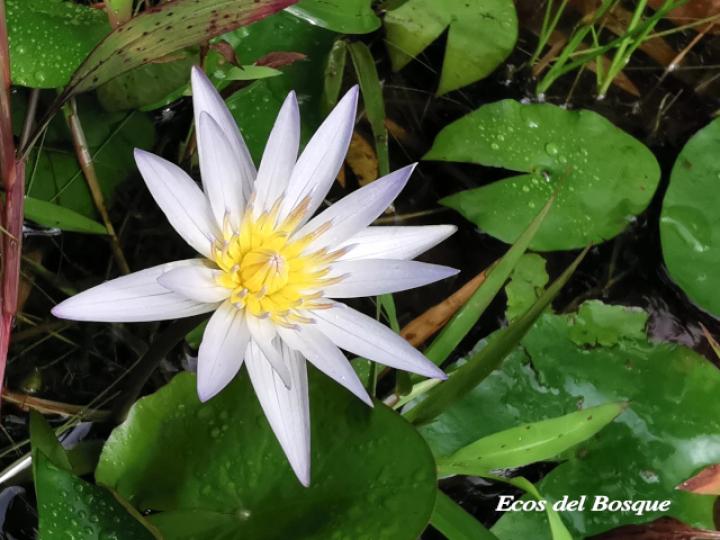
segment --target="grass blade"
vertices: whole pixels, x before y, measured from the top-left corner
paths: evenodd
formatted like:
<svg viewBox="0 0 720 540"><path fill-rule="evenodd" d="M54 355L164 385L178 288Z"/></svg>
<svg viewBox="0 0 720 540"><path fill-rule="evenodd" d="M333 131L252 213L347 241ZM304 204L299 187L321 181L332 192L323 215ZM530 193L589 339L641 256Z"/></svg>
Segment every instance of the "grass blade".
<svg viewBox="0 0 720 540"><path fill-rule="evenodd" d="M482 524L446 495L442 491L438 490L435 506L430 522L432 526L442 533L449 540L497 540L497 537L488 530Z"/></svg>

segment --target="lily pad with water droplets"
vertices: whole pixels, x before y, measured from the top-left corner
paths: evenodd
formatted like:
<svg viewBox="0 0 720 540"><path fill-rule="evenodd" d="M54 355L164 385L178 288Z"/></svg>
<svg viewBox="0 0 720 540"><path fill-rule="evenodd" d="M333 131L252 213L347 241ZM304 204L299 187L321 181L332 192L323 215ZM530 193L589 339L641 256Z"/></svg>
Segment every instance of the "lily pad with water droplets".
<svg viewBox="0 0 720 540"><path fill-rule="evenodd" d="M408 0L398 8L388 12L385 17L388 49L394 70L399 70L424 50L449 27L446 49L438 91L439 96L484 78L497 68L513 50L518 36L518 21L513 0L485 0L481 1L455 0Z"/></svg>
<svg viewBox="0 0 720 540"><path fill-rule="evenodd" d="M90 52L111 30L104 11L64 0L6 0L7 19L9 38L12 80L14 84L37 88L57 88L66 84L75 70Z"/></svg>
<svg viewBox="0 0 720 540"><path fill-rule="evenodd" d="M664 198L660 222L660 231L663 255L669 274L693 302L714 315L720 317L720 216L720 162L717 157L720 152L720 119L716 119L692 137L680 153L673 168L668 189Z"/></svg>
<svg viewBox="0 0 720 540"><path fill-rule="evenodd" d="M266 540L282 538L325 540L329 538L407 540L416 540L427 524L434 505L436 486L434 461L424 440L403 418L378 402L372 410L332 381L310 369L310 393L312 434L312 480L309 488L302 487L296 479L264 417L244 372L217 397L202 405L197 398L195 376L186 372L177 376L166 386L135 404L125 423L113 432L104 447L96 473L97 481L115 489L139 509L159 511L150 518L167 540L212 538Z"/></svg>
<svg viewBox="0 0 720 540"><path fill-rule="evenodd" d="M339 33L350 34L363 34L375 31L379 28L381 23L371 6L373 0L302 0L296 4L285 9L290 13L313 24Z"/></svg>
<svg viewBox="0 0 720 540"><path fill-rule="evenodd" d="M590 111L571 111L549 104L524 105L511 99L483 106L445 127L439 134L424 159L473 163L493 167L499 167L525 173L444 198L441 202L455 209L485 232L507 243L513 243L536 215L554 191L558 191L557 199L530 245L532 249L544 251L573 249L604 241L617 235L647 207L657 187L660 177L660 169L654 156L643 144L615 126L602 116Z"/></svg>
<svg viewBox="0 0 720 540"><path fill-rule="evenodd" d="M584 511L562 512L561 517L576 538L587 538L619 526L649 522L665 514L697 527L713 529L713 497L680 492L674 487L708 465L720 462L720 402L716 397L720 391L720 372L714 365L690 349L675 344L650 342L641 330L648 316L641 309L592 303L584 304L576 314L560 315L544 313L519 346L484 382L421 430L437 456L447 456L478 439L523 423L539 421L609 402L627 402L629 407L599 434L558 457L561 462L538 483L538 490L553 503L565 496L574 501L584 494L589 498ZM507 512L492 529L500 540L551 540L544 514L535 512ZM672 501L666 512L654 511L638 516L631 512L590 511L596 494L619 500Z"/></svg>

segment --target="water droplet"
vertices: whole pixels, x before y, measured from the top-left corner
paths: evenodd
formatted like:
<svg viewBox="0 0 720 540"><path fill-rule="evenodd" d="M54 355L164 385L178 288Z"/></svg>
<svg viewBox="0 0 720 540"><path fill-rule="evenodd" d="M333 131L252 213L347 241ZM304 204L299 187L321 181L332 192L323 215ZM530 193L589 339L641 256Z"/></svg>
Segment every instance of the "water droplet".
<svg viewBox="0 0 720 540"><path fill-rule="evenodd" d="M550 142L545 145L545 150L547 154L551 156L555 156L558 154L559 150L558 146L554 143Z"/></svg>

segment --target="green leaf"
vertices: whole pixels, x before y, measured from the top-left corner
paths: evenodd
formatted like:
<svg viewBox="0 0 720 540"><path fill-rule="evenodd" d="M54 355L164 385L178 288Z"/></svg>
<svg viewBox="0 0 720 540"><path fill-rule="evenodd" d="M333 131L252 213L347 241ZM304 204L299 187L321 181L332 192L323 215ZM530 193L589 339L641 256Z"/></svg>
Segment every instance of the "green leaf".
<svg viewBox="0 0 720 540"><path fill-rule="evenodd" d="M580 314L562 315L544 314L500 368L421 430L436 456L447 456L478 439L523 423L540 421L575 411L579 405L589 407L609 402L626 401L629 405L625 411L596 435L563 456L566 460L545 476L537 487L550 502L587 495L590 502L598 494L613 499L671 501L669 512L650 512L638 517L632 512L592 512L590 503L584 511L563 513L575 537L589 537L623 525L648 522L667 514L696 527L713 528L713 497L693 495L674 489L677 485L708 465L720 462L720 403L716 398L720 388L720 370L692 350L675 344L652 343L645 336L637 337L635 329L617 338L615 345L590 347L576 344L573 333L576 326L589 324L581 307ZM545 540L550 537L543 530L545 518L533 512L511 512L502 517L492 531L503 540L526 538ZM617 311L618 320L626 319L628 313L623 306L607 306Z"/></svg>
<svg viewBox="0 0 720 540"><path fill-rule="evenodd" d="M608 346L614 345L622 338L643 339L645 335L645 328L648 317L646 312L640 308L620 306L611 306L597 300L593 300L584 303L580 306L575 323L570 333L571 339L577 344L582 346L589 345L593 346L597 345Z"/></svg>
<svg viewBox="0 0 720 540"><path fill-rule="evenodd" d="M531 249L545 251L575 249L617 236L649 203L660 179L660 169L653 155L643 144L616 127L603 117L591 111L571 111L549 104L523 105L511 99L484 106L445 127L435 139L433 146L424 159L473 163L526 173L444 198L441 202L458 211L488 234L512 244L553 191L558 191L557 201L531 245Z"/></svg>
<svg viewBox="0 0 720 540"><path fill-rule="evenodd" d="M67 471L71 471L72 469L70 461L64 449L58 440L54 431L43 416L39 413L35 411L30 411L30 439L32 447L34 453L38 451L42 452L53 464ZM33 470L37 463L33 462Z"/></svg>
<svg viewBox="0 0 720 540"><path fill-rule="evenodd" d="M88 483L64 469L57 467L40 451L35 451L33 457L35 464L35 485L37 500L39 523L39 538L46 540L58 540L72 537L77 540L117 539L128 540L151 540L157 537L139 521L143 517L131 514L107 489Z"/></svg>
<svg viewBox="0 0 720 540"><path fill-rule="evenodd" d="M449 379L428 392L427 397L403 415L417 425L429 422L463 397L501 365L506 356L512 351L567 282L588 251L586 248L548 288L525 314L507 327L498 331L487 347L472 355L466 364L453 371Z"/></svg>
<svg viewBox="0 0 720 540"><path fill-rule="evenodd" d="M400 7L387 13L385 19L389 55L395 70L401 69L440 36L450 26L438 92L438 96L484 78L492 72L504 61L514 48L518 33L517 14L512 0L485 0L481 2L472 2L465 0L447 0L443 2L432 0L409 0Z"/></svg>
<svg viewBox="0 0 720 540"><path fill-rule="evenodd" d="M258 162L281 105L289 92L295 90L300 104L302 125L302 140L307 141L322 119L321 103L323 84L323 72L327 56L333 44L335 34L307 23L287 13L279 13L262 21L224 36L225 40L233 46L241 64L251 64L269 52L282 51L300 52L307 55L308 61L294 63L284 68L281 76L259 81L237 92L227 99L227 104L238 124L254 160Z"/></svg>
<svg viewBox="0 0 720 540"><path fill-rule="evenodd" d="M24 214L26 218L46 227L56 227L66 231L70 231L93 234L106 234L107 232L103 225L84 216L74 211L52 203L30 197L26 197L24 201Z"/></svg>
<svg viewBox="0 0 720 540"><path fill-rule="evenodd" d="M541 294L549 279L545 266L545 259L540 255L533 253L525 253L518 262L505 288L507 299L506 317L511 321L516 319L528 310Z"/></svg>
<svg viewBox="0 0 720 540"><path fill-rule="evenodd" d="M325 539L335 536L357 538L360 530L363 537L415 540L426 526L434 504L436 489L434 462L420 435L399 416L378 402L372 410L333 382L312 370L310 374L313 457L313 476L310 488L303 488L296 479L266 421L245 373L209 402L202 405L197 399L195 375L182 373L155 394L137 401L124 424L112 433L104 449L95 475L98 481L113 488L141 510L151 509L161 512L150 517L169 540L182 538Z"/></svg>
<svg viewBox="0 0 720 540"><path fill-rule="evenodd" d="M553 194L521 235L507 252L488 272L486 278L481 285L464 305L457 312L433 341L425 352L427 357L438 365L445 361L475 325L502 287L517 265L542 224L556 198Z"/></svg>
<svg viewBox="0 0 720 540"><path fill-rule="evenodd" d="M431 519L432 526L442 533L449 540L497 540L497 538L478 521L445 494L438 490L435 507Z"/></svg>
<svg viewBox="0 0 720 540"><path fill-rule="evenodd" d="M720 163L714 157L720 150L720 119L716 119L693 136L680 153L673 168L668 189L663 202L660 224L660 232L663 255L670 276L694 303L716 316L720 316L720 279L717 270L720 266L720 215L718 211L720 204Z"/></svg>
<svg viewBox="0 0 720 540"><path fill-rule="evenodd" d="M80 116L103 194L109 202L115 190L136 169L132 153L134 147L150 149L154 142L154 125L147 115L138 112L124 113L109 113L102 110L94 100L82 99L78 105ZM58 140L52 143L48 142L39 150L35 150L29 159L27 189L28 196L67 208L89 218L95 218L97 214L86 182L76 158L74 149L67 133L67 140Z"/></svg>
<svg viewBox="0 0 720 540"><path fill-rule="evenodd" d="M220 35L268 16L296 2L292 0L175 0L147 10L112 31L91 53L73 75L62 95L62 99L93 89L130 70L191 46L199 44Z"/></svg>
<svg viewBox="0 0 720 540"><path fill-rule="evenodd" d="M347 46L345 41L341 39L337 39L333 44L331 49L328 55L326 64L324 69L322 101L322 114L328 114L338 101L342 85L347 55Z"/></svg>
<svg viewBox="0 0 720 540"><path fill-rule="evenodd" d="M314 25L322 27L335 32L346 34L364 34L372 32L378 29L381 23L379 18L374 13L371 6L373 0L303 0L285 10Z"/></svg>
<svg viewBox="0 0 720 540"><path fill-rule="evenodd" d="M125 73L109 81L97 89L97 95L100 102L105 109L111 111L135 109L143 108L162 101L169 95L188 85L191 67L198 61L197 54L185 53L183 58L169 62L146 64Z"/></svg>
<svg viewBox="0 0 720 540"><path fill-rule="evenodd" d="M13 84L37 88L57 88L66 84L75 70L90 52L111 30L105 13L99 9L93 9L87 6L61 0L6 0L6 11L9 39L11 66L11 76Z"/></svg>
<svg viewBox="0 0 720 540"><path fill-rule="evenodd" d="M439 475L454 475L458 474L480 476L494 470L521 467L539 461L549 460L591 437L603 428L622 412L626 403L611 403L578 411L562 416L518 426L484 437L460 449L451 455L438 461Z"/></svg>

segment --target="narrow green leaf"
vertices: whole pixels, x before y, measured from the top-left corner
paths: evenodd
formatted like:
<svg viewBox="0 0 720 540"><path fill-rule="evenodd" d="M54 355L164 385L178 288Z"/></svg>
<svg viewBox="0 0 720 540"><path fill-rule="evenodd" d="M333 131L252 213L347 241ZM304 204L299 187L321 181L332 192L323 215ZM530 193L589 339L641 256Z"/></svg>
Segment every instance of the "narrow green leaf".
<svg viewBox="0 0 720 540"><path fill-rule="evenodd" d="M508 478L502 477L486 476L489 478L509 484L524 490L537 500L546 502L546 511L551 531L552 540L574 540L558 513L554 510L549 502L545 500L535 486L529 481L523 477Z"/></svg>
<svg viewBox="0 0 720 540"><path fill-rule="evenodd" d="M380 176L388 175L389 169L388 136L385 124L385 110L381 84L378 75L373 56L366 44L358 41L347 45L354 65L362 93L365 111L373 133L378 162L378 168Z"/></svg>
<svg viewBox="0 0 720 540"><path fill-rule="evenodd" d="M590 248L586 248L561 275L548 288L527 313L507 327L497 332L492 340L482 349L471 357L468 362L456 370L448 380L438 385L429 392L426 399L405 413L406 418L416 424L428 423L449 406L468 393L498 367L509 353L513 350L569 279Z"/></svg>
<svg viewBox="0 0 720 540"><path fill-rule="evenodd" d="M347 54L347 47L344 40L338 39L334 43L328 56L324 72L324 79L322 99L322 107L324 114L328 114L338 101L341 89L346 62Z"/></svg>
<svg viewBox="0 0 720 540"><path fill-rule="evenodd" d="M380 28L381 22L371 7L372 0L302 0L295 5L287 9L292 14L314 25L343 34L363 34L372 32Z"/></svg>
<svg viewBox="0 0 720 540"><path fill-rule="evenodd" d="M446 495L442 491L438 490L435 507L430 521L432 526L442 533L449 540L497 540L497 537L488 530L482 524Z"/></svg>
<svg viewBox="0 0 720 540"><path fill-rule="evenodd" d="M75 211L46 201L30 197L25 197L24 205L25 217L41 225L49 227L56 227L66 231L70 231L93 234L106 234L107 232L103 225L82 215Z"/></svg>
<svg viewBox="0 0 720 540"><path fill-rule="evenodd" d="M30 439L33 450L34 457L37 451L41 451L54 465L68 471L71 471L71 464L64 449L58 440L54 431L43 416L39 413L35 411L31 411L30 416ZM35 469L35 460L33 460L33 469Z"/></svg>
<svg viewBox="0 0 720 540"><path fill-rule="evenodd" d="M489 272L483 283L453 317L434 340L425 352L426 356L432 361L439 365L443 363L473 327L500 290L511 274L525 252L541 225L556 198L554 193L527 228L503 257Z"/></svg>
<svg viewBox="0 0 720 540"><path fill-rule="evenodd" d="M480 476L493 470L525 466L531 463L551 459L579 443L593 436L621 413L625 407L625 402L607 404L578 411L562 416L519 426L484 437L439 461L438 466L439 474L444 475L458 474Z"/></svg>

